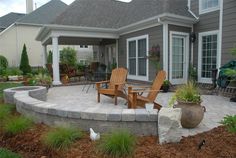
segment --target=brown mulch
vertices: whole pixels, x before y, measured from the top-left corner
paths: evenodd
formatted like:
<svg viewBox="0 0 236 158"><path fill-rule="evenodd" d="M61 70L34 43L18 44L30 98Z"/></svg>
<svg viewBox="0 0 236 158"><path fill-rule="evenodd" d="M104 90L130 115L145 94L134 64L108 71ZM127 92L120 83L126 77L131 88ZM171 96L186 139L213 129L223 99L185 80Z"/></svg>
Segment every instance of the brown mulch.
<svg viewBox="0 0 236 158"><path fill-rule="evenodd" d="M232 158L236 157L236 134L229 133L225 128L221 126L210 131L204 133L189 137L183 138L180 143L174 144L170 144L160 145L156 142L158 142L157 137L138 137L136 149L133 157L138 158L156 158L161 157L165 158L180 157L205 157L203 158L210 157L214 158L219 157L227 157ZM76 141L71 147L72 148L62 151L55 151L47 149L41 142L42 134L48 131L49 127L42 124L38 124L33 128L23 133L19 134L15 136L7 136L0 132L0 147L7 148L22 155L23 158L90 158L105 157L97 152L96 146L96 142L91 142L87 133L83 137L82 139ZM207 143L205 143L200 150L198 148L199 144L203 139Z"/></svg>

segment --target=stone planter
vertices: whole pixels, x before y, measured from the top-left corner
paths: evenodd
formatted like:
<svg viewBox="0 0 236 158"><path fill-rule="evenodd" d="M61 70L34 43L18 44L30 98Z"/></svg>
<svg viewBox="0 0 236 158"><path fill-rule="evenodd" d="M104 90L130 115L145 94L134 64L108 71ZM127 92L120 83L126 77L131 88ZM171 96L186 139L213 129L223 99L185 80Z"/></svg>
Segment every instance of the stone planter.
<svg viewBox="0 0 236 158"><path fill-rule="evenodd" d="M178 104L177 104L173 107L177 108L181 108L182 109L181 124L183 128L194 128L199 125L202 120L204 115L205 108L203 105L202 107L200 103L191 103L179 102L178 100Z"/></svg>
<svg viewBox="0 0 236 158"><path fill-rule="evenodd" d="M162 85L162 89L164 93L167 93L169 90L170 86L168 85Z"/></svg>

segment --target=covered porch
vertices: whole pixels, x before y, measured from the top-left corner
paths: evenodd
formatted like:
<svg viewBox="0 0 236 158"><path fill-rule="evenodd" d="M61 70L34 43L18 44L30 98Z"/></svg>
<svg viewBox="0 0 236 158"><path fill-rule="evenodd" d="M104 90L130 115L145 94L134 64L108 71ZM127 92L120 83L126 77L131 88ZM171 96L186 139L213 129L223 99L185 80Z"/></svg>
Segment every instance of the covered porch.
<svg viewBox="0 0 236 158"><path fill-rule="evenodd" d="M37 36L36 40L41 41L43 48L44 48L42 53L43 59L43 65L47 65L47 46L50 45L52 46L53 58L52 64L53 78L53 85L61 85L59 64L60 62L60 53L59 46L63 45L70 46L75 46L88 45L93 46L93 57L92 61L96 61L106 65L107 67L114 62L117 64L118 62L118 40L119 36L114 29L109 29L90 28L82 27L64 26L60 25L47 25L42 28Z"/></svg>

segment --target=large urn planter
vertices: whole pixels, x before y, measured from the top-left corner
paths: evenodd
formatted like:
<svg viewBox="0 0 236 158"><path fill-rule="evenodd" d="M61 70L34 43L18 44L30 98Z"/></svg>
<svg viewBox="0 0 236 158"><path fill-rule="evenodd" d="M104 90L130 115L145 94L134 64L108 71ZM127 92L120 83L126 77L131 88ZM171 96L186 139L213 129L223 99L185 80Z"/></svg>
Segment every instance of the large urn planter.
<svg viewBox="0 0 236 158"><path fill-rule="evenodd" d="M181 124L183 128L194 128L198 126L201 122L203 120L205 109L206 108L199 103L190 103L177 101L177 104L173 107L177 108L181 108L182 109Z"/></svg>

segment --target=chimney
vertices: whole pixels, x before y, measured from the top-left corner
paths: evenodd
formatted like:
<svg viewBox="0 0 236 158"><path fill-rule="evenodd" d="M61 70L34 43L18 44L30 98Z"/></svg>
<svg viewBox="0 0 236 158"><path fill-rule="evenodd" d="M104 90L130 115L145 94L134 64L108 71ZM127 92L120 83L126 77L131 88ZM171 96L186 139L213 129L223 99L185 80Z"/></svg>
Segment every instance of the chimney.
<svg viewBox="0 0 236 158"><path fill-rule="evenodd" d="M33 0L26 0L26 14L28 14L32 12L33 10Z"/></svg>

